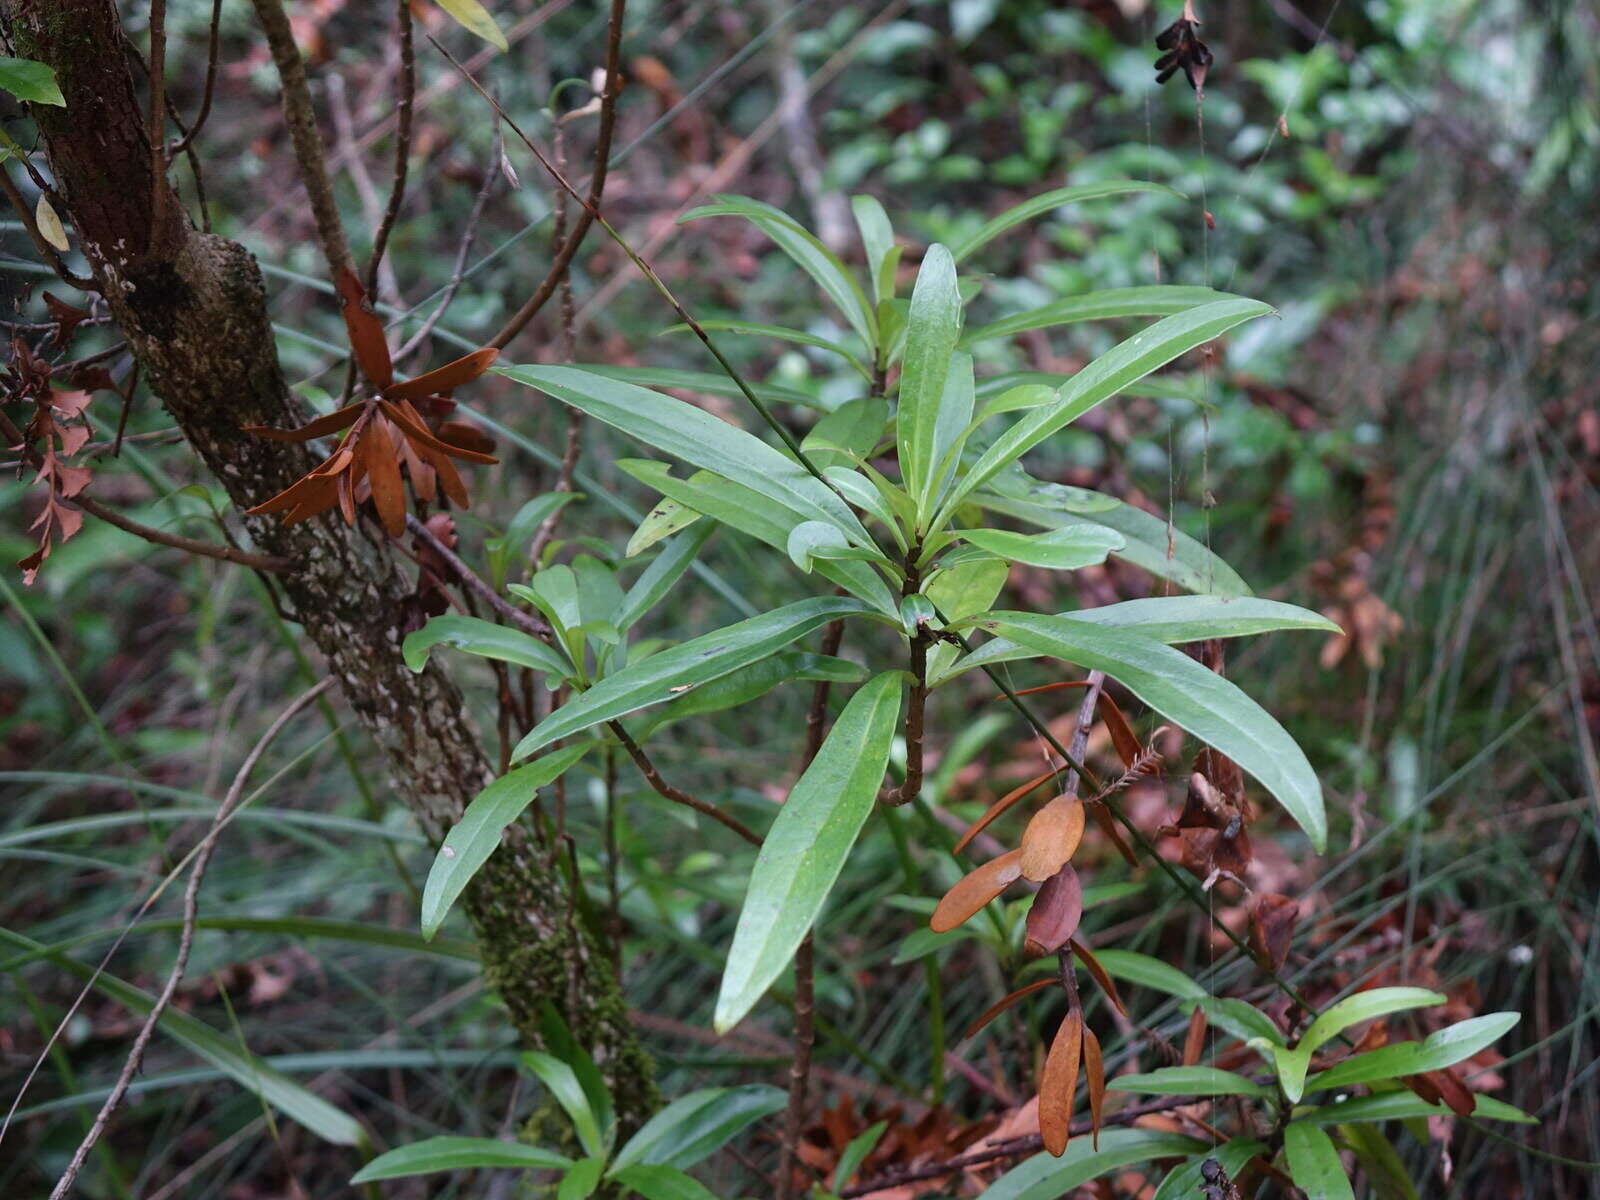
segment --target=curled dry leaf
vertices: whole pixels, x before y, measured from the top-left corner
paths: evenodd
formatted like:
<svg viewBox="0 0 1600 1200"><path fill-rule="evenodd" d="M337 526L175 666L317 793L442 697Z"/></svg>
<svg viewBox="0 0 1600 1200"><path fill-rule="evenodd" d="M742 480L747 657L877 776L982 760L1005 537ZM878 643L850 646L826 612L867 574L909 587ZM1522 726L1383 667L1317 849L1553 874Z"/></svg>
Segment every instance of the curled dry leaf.
<svg viewBox="0 0 1600 1200"><path fill-rule="evenodd" d="M1052 877L1069 862L1081 842L1086 820L1084 806L1075 795L1063 794L1046 805L1034 815L1023 835L1020 864L1022 874L1031 881L1042 882Z"/></svg>
<svg viewBox="0 0 1600 1200"><path fill-rule="evenodd" d="M1069 863L1043 884L1036 895L1027 917L1024 953L1027 958L1036 958L1059 951L1077 931L1083 913L1083 893L1081 879Z"/></svg>
<svg viewBox="0 0 1600 1200"><path fill-rule="evenodd" d="M1131 768L1138 762L1143 751L1143 746L1133 731L1126 717L1113 699L1102 689L1097 700L1097 712L1104 722L1125 769Z"/></svg>
<svg viewBox="0 0 1600 1200"><path fill-rule="evenodd" d="M1083 1029L1083 1060L1091 1112L1093 1147L1098 1151L1098 1137L1103 1121L1105 1086L1104 1064L1099 1039L1086 1024Z"/></svg>
<svg viewBox="0 0 1600 1200"><path fill-rule="evenodd" d="M1080 941L1074 938L1070 940L1069 944L1073 952L1083 963L1112 1004L1123 1017L1128 1017L1128 1012L1112 978L1088 948Z"/></svg>
<svg viewBox="0 0 1600 1200"><path fill-rule="evenodd" d="M1473 1094L1450 1069L1443 1069L1428 1073L1428 1078L1439 1094L1441 1100L1459 1117L1470 1117L1474 1111L1476 1102Z"/></svg>
<svg viewBox="0 0 1600 1200"><path fill-rule="evenodd" d="M1039 1114L1040 1130L1045 1149L1056 1158L1064 1154L1070 1139L1070 1129L1083 1042L1083 1022L1081 1009L1074 1007L1067 1014L1057 1031L1047 1056L1041 1078L1039 1094Z"/></svg>
<svg viewBox="0 0 1600 1200"><path fill-rule="evenodd" d="M1039 991L1056 985L1057 980L1052 977L1036 981L1012 992L994 1004L975 1020L963 1031L960 1040L965 1041L987 1026L994 1018L1025 997Z"/></svg>
<svg viewBox="0 0 1600 1200"><path fill-rule="evenodd" d="M1057 774L1057 770L1051 769L1018 786L991 805L979 819L971 825L954 847L954 852L959 853L984 829L1034 789Z"/></svg>
<svg viewBox="0 0 1600 1200"><path fill-rule="evenodd" d="M958 927L1021 877L1020 850L1012 850L976 868L950 889L940 901L930 921L930 928L936 932L945 932Z"/></svg>
<svg viewBox="0 0 1600 1200"><path fill-rule="evenodd" d="M1182 1055L1182 1066L1193 1066L1198 1064L1204 1051L1205 1039L1208 1024L1205 1010L1197 1004L1190 1013Z"/></svg>
<svg viewBox="0 0 1600 1200"><path fill-rule="evenodd" d="M1250 910L1249 945L1258 963L1268 970L1276 972L1282 968L1287 958L1299 912L1299 904L1285 896L1273 893L1261 893L1255 899Z"/></svg>
<svg viewBox="0 0 1600 1200"><path fill-rule="evenodd" d="M1437 1104L1441 1102L1441 1094L1438 1088L1430 1076L1426 1074L1403 1076L1400 1080L1420 1099L1429 1104Z"/></svg>
<svg viewBox="0 0 1600 1200"><path fill-rule="evenodd" d="M1087 801L1084 806L1087 815L1094 820L1098 828L1117 849L1127 864L1135 869L1139 864L1137 857L1122 836L1106 803L1099 801Z"/></svg>

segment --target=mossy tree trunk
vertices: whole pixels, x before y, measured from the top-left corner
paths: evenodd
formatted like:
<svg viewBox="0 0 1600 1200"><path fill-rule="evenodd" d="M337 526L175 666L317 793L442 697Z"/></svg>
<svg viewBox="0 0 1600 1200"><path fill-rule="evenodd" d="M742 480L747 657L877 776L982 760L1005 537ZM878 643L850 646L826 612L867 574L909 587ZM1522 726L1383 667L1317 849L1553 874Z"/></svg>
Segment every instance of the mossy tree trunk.
<svg viewBox="0 0 1600 1200"><path fill-rule="evenodd" d="M100 290L147 379L192 446L241 510L279 491L315 465L307 449L242 434L244 425L294 426L306 417L280 372L259 266L241 244L196 231L167 180L156 171L113 0L0 0L10 53L46 63L55 70L67 106L33 106L54 181ZM491 775L458 691L437 667L413 674L399 656L401 602L409 589L382 534L366 523L352 529L325 517L286 527L273 518L243 518L257 546L296 565L275 578L292 616L316 645L347 700L386 758L396 789L429 837L438 840ZM499 993L525 1043L537 1045L540 1004L551 1001L604 1068L613 1084L621 1122L636 1125L655 1100L652 1068L630 1025L607 951L578 916L567 878L523 831L514 828L468 890L465 907L477 934L488 983Z"/></svg>

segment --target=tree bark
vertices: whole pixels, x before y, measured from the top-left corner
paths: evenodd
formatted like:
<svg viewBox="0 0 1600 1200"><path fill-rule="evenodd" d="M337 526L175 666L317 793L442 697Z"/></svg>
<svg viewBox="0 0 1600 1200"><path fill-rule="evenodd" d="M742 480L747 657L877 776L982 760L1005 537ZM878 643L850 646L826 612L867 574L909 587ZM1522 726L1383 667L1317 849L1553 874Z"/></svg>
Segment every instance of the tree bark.
<svg viewBox="0 0 1600 1200"><path fill-rule="evenodd" d="M279 492L315 465L307 449L242 434L243 425L294 426L306 417L281 375L259 266L241 244L195 230L165 178L157 178L113 0L0 0L11 53L49 64L58 76L66 107L31 105L64 206L111 312L153 389L240 510ZM297 564L272 578L386 760L397 789L429 838L439 840L491 774L457 689L437 667L413 674L401 659L400 605L408 590L385 540L369 522L350 529L327 515L289 527L270 517L242 518L258 547ZM608 957L579 914L568 881L524 831L514 827L467 891L465 908L478 936L486 979L502 998L524 1042L538 1045L540 1006L551 1002L601 1064L614 1088L619 1118L630 1127L647 1114L655 1099L652 1067L632 1028Z"/></svg>

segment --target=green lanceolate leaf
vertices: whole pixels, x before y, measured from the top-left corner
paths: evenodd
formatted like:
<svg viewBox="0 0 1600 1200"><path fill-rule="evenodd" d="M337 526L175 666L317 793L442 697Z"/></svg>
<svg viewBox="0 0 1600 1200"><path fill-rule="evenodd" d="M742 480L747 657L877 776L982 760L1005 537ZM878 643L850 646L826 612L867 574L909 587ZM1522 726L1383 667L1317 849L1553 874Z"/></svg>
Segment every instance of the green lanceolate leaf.
<svg viewBox="0 0 1600 1200"><path fill-rule="evenodd" d="M870 347L877 343L877 324L873 309L859 286L837 257L789 215L770 205L744 197L719 195L714 203L698 207L680 217L680 223L711 216L739 216L748 220L765 234L809 275L837 307L864 343Z"/></svg>
<svg viewBox="0 0 1600 1200"><path fill-rule="evenodd" d="M1267 1088L1233 1072L1202 1066L1173 1066L1146 1073L1117 1076L1107 1084L1111 1090L1157 1095L1248 1095L1269 1098L1273 1093Z"/></svg>
<svg viewBox="0 0 1600 1200"><path fill-rule="evenodd" d="M969 331L960 340L963 347L1035 330L1092 320L1146 316L1167 316L1186 311L1201 304L1227 298L1228 294L1207 287L1156 285L1104 290L1062 299Z"/></svg>
<svg viewBox="0 0 1600 1200"><path fill-rule="evenodd" d="M1341 626L1318 613L1287 603L1250 597L1201 596L1155 597L1117 603L1070 613L1070 617L1111 628L1125 629L1167 644L1179 644L1191 641L1246 636L1286 630L1304 630L1339 633Z"/></svg>
<svg viewBox="0 0 1600 1200"><path fill-rule="evenodd" d="M718 1200L715 1194L694 1178L675 1168L662 1165L636 1165L611 1176L646 1200Z"/></svg>
<svg viewBox="0 0 1600 1200"><path fill-rule="evenodd" d="M656 710L646 725L637 735L641 740L669 722L737 707L759 698L783 683L794 681L827 681L831 683L860 683L866 676L865 668L846 659L802 652L780 652L720 678L692 689L680 698Z"/></svg>
<svg viewBox="0 0 1600 1200"><path fill-rule="evenodd" d="M1113 977L1166 993L1182 999L1201 999L1207 996L1205 989L1177 968L1151 956L1132 951L1108 948L1095 951L1099 964Z"/></svg>
<svg viewBox="0 0 1600 1200"><path fill-rule="evenodd" d="M431 867L422 898L421 922L424 935L432 937L465 887L498 846L505 828L532 802L538 788L548 785L583 758L590 745L567 746L491 782L471 803L447 835Z"/></svg>
<svg viewBox="0 0 1600 1200"><path fill-rule="evenodd" d="M832 1183L835 1192L842 1191L849 1183L860 1166L876 1147L888 1127L888 1121L879 1121L850 1141L841 1153L835 1168Z"/></svg>
<svg viewBox="0 0 1600 1200"><path fill-rule="evenodd" d="M789 532L799 523L794 513L771 498L710 471L699 471L687 479L674 478L666 464L647 460L619 459L616 464L629 474L671 498L720 523L755 538L780 551L787 552ZM895 599L883 580L870 568L854 561L813 561L813 569L888 615L895 612Z"/></svg>
<svg viewBox="0 0 1600 1200"><path fill-rule="evenodd" d="M1339 627L1319 614L1292 605L1249 597L1194 596L1190 597L1154 597L1059 614L1071 619L1127 631L1171 645L1207 639L1222 639L1285 630L1337 631ZM938 684L975 667L1036 657L1035 652L1006 639L996 639L985 644L933 681Z"/></svg>
<svg viewBox="0 0 1600 1200"><path fill-rule="evenodd" d="M555 1200L584 1200L594 1194L603 1176L605 1160L598 1156L591 1156L578 1161L571 1166L560 1180L556 1189Z"/></svg>
<svg viewBox="0 0 1600 1200"><path fill-rule="evenodd" d="M551 1095L567 1114L582 1146L588 1155L598 1157L606 1152L605 1133L581 1081L572 1066L551 1054L539 1051L527 1051L522 1054L521 1060L540 1080Z"/></svg>
<svg viewBox="0 0 1600 1200"><path fill-rule="evenodd" d="M486 540L493 583L498 587L504 583L511 561L526 550L544 521L580 495L573 492L554 492L537 497L525 503L508 525L504 535Z"/></svg>
<svg viewBox="0 0 1600 1200"><path fill-rule="evenodd" d="M807 573L811 572L813 555L826 558L830 552L842 551L850 547L844 536L836 526L821 521L806 521L798 524L790 530L785 547L790 558L799 569Z"/></svg>
<svg viewBox="0 0 1600 1200"><path fill-rule="evenodd" d="M894 238L891 224L878 198L868 195L858 195L851 198L852 210L861 238L871 284L872 298L875 305L889 297L883 283L884 266L894 248Z"/></svg>
<svg viewBox="0 0 1600 1200"><path fill-rule="evenodd" d="M1108 554L1123 547L1123 538L1115 532L1098 525L1084 523L1064 526L1045 534L1026 534L1009 531L984 529L959 531L960 538L987 552L1015 563L1057 570L1073 570L1103 562Z"/></svg>
<svg viewBox="0 0 1600 1200"><path fill-rule="evenodd" d="M613 619L619 631L626 632L670 591L688 570L713 530L708 525L669 543L626 592L617 608Z"/></svg>
<svg viewBox="0 0 1600 1200"><path fill-rule="evenodd" d="M981 1193L979 1200L1058 1200L1080 1186L1107 1172L1154 1159L1194 1155L1208 1148L1205 1143L1193 1138L1162 1131L1135 1129L1107 1129L1100 1134L1097 1148L1089 1137L1073 1138L1062 1157L1041 1153L1008 1171Z"/></svg>
<svg viewBox="0 0 1600 1200"><path fill-rule="evenodd" d="M529 732L516 747L513 757L519 761L543 747L592 726L677 697L693 688L764 658L831 620L869 612L859 601L842 597L826 597L797 602L663 650L606 678L567 703Z"/></svg>
<svg viewBox="0 0 1600 1200"><path fill-rule="evenodd" d="M546 643L519 630L470 616L449 613L431 618L422 628L407 635L401 647L407 666L414 671L422 670L433 648L441 644L477 655L541 671L552 677L552 683L569 678L573 672L570 663Z"/></svg>
<svg viewBox="0 0 1600 1200"><path fill-rule="evenodd" d="M1154 709L1234 761L1269 790L1301 826L1319 853L1326 847L1327 827L1319 780L1297 744L1267 712L1231 683L1177 650L1128 631L1062 617L1018 612L1000 612L978 622L979 626L1037 652L1106 672Z"/></svg>
<svg viewBox="0 0 1600 1200"><path fill-rule="evenodd" d="M624 556L630 558L635 557L659 542L672 536L700 520L703 514L675 500L663 497L641 520L625 547Z"/></svg>
<svg viewBox="0 0 1600 1200"><path fill-rule="evenodd" d="M1312 1091L1390 1079L1442 1069L1471 1057L1497 1040L1518 1023L1521 1014L1513 1012L1501 1012L1467 1020L1438 1031L1421 1042L1402 1042L1356 1055L1312 1077L1306 1086Z"/></svg>
<svg viewBox="0 0 1600 1200"><path fill-rule="evenodd" d="M23 101L65 107L65 101L52 69L47 65L27 59L0 57L0 89Z"/></svg>
<svg viewBox="0 0 1600 1200"><path fill-rule="evenodd" d="M522 1143L470 1137L439 1136L397 1148L371 1160L350 1181L352 1185L446 1171L494 1168L563 1169L571 1165L571 1160L552 1151Z"/></svg>
<svg viewBox="0 0 1600 1200"><path fill-rule="evenodd" d="M723 1146L756 1121L785 1107L786 1095L782 1090L766 1085L755 1084L736 1087L704 1089L679 1098L657 1113L616 1153L611 1170L614 1175L636 1164L660 1164L683 1169L694 1165Z"/></svg>
<svg viewBox="0 0 1600 1200"><path fill-rule="evenodd" d="M1254 1006L1240 999L1211 997L1207 996L1200 1001L1200 1007L1204 1009L1211 1023L1244 1042L1261 1041L1272 1047L1281 1047L1285 1044L1283 1034L1269 1017Z"/></svg>
<svg viewBox="0 0 1600 1200"><path fill-rule="evenodd" d="M792 459L752 435L696 407L654 391L573 368L529 366L495 368L508 377L535 388L673 456L737 482L777 501L801 520L820 519L838 525L856 544L871 545L871 541L850 509L837 495Z"/></svg>
<svg viewBox="0 0 1600 1200"><path fill-rule="evenodd" d="M1050 436L1109 397L1190 350L1217 337L1245 321L1270 313L1271 307L1253 300L1231 299L1202 305L1159 321L1095 359L1062 388L1055 402L1029 411L989 446L945 501L945 511Z"/></svg>
<svg viewBox="0 0 1600 1200"><path fill-rule="evenodd" d="M1354 1200L1354 1193L1335 1146L1327 1134L1317 1126L1297 1121L1289 1124L1284 1131L1284 1149L1290 1175L1297 1187L1306 1193L1307 1200Z"/></svg>
<svg viewBox="0 0 1600 1200"><path fill-rule="evenodd" d="M1115 556L1192 592L1228 596L1249 596L1251 589L1228 564L1199 541L1159 517L1098 492L1030 481L1030 486L1012 495L1009 472L972 496L974 503L1048 529L1086 520L1113 530L1124 536L1125 544Z"/></svg>
<svg viewBox="0 0 1600 1200"><path fill-rule="evenodd" d="M1401 1089L1374 1095L1357 1097L1318 1107L1302 1113L1298 1119L1321 1125L1333 1125L1423 1118L1432 1116L1453 1117L1455 1113L1445 1104L1433 1104L1423 1100L1408 1089ZM1475 1094L1474 1118L1496 1120L1525 1124L1538 1124L1537 1120L1515 1107L1486 1095Z"/></svg>
<svg viewBox="0 0 1600 1200"><path fill-rule="evenodd" d="M900 464L909 493L921 504L927 501L935 470L946 447L970 419L970 407L957 424L941 420L952 353L959 335L962 308L952 255L944 246L935 244L926 252L912 293L898 395L899 405L897 421Z"/></svg>
<svg viewBox="0 0 1600 1200"><path fill-rule="evenodd" d="M953 249L956 262L962 261L1005 232L1036 217L1066 205L1086 200L1137 192L1158 192L1182 198L1182 194L1164 185L1144 181L1116 180L1060 188L1031 198L993 218L971 236L965 239Z"/></svg>
<svg viewBox="0 0 1600 1200"><path fill-rule="evenodd" d="M802 448L815 464L824 469L831 466L850 467L860 460L868 458L881 439L888 423L889 410L887 401L879 397L871 396L849 401L825 416L812 428L802 442Z"/></svg>
<svg viewBox="0 0 1600 1200"><path fill-rule="evenodd" d="M858 689L834 724L817 755L792 790L762 844L745 897L717 1001L714 1024L723 1033L743 1018L787 965L821 909L873 805L885 771L900 704L902 673L886 671Z"/></svg>
<svg viewBox="0 0 1600 1200"><path fill-rule="evenodd" d="M492 17L478 0L434 0L438 5L466 29L502 51L508 50L508 43Z"/></svg>
<svg viewBox="0 0 1600 1200"><path fill-rule="evenodd" d="M1447 998L1442 994L1425 989L1410 987L1384 987L1358 992L1336 1003L1320 1015L1301 1038L1298 1046L1312 1053L1349 1027L1397 1012L1421 1007L1445 1004Z"/></svg>

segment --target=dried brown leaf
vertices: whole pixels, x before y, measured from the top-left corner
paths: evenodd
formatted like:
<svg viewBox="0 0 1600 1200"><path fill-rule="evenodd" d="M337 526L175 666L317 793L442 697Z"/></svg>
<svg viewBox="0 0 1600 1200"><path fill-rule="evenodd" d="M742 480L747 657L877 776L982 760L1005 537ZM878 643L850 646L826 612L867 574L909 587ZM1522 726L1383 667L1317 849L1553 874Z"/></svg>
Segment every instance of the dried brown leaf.
<svg viewBox="0 0 1600 1200"><path fill-rule="evenodd" d="M303 442L314 438L326 436L347 428L355 423L366 409L368 405L363 401L345 407L317 418L295 429L284 430L263 426L244 426L245 432L270 440L280 442Z"/></svg>
<svg viewBox="0 0 1600 1200"><path fill-rule="evenodd" d="M1288 955L1299 914L1299 905L1288 897L1275 893L1260 893L1251 905L1249 931L1249 945L1258 963L1265 969L1275 972L1283 967Z"/></svg>
<svg viewBox="0 0 1600 1200"><path fill-rule="evenodd" d="M1020 862L1022 874L1031 881L1042 882L1050 878L1069 862L1081 842L1086 820L1083 804L1073 795L1065 794L1055 798L1037 812L1030 821L1022 837Z"/></svg>
<svg viewBox="0 0 1600 1200"><path fill-rule="evenodd" d="M1105 724L1125 769L1131 768L1141 755L1143 747L1126 718L1112 697L1102 690L1097 700L1097 711Z"/></svg>
<svg viewBox="0 0 1600 1200"><path fill-rule="evenodd" d="M1098 1151L1098 1137L1103 1121L1105 1086L1104 1066L1100 1042L1092 1029L1085 1025L1083 1029L1083 1058L1091 1113L1093 1146Z"/></svg>
<svg viewBox="0 0 1600 1200"><path fill-rule="evenodd" d="M1057 770L1049 770L1018 786L991 805L980 818L969 827L954 848L954 853L960 853L980 832L1034 789L1057 774Z"/></svg>
<svg viewBox="0 0 1600 1200"><path fill-rule="evenodd" d="M930 921L930 927L936 932L944 932L958 927L1021 877L1020 860L1021 850L1013 850L977 867L950 889L940 901Z"/></svg>
<svg viewBox="0 0 1600 1200"><path fill-rule="evenodd" d="M410 380L386 386L384 393L390 399L418 400L440 393L447 393L480 377L499 358L499 349L483 348Z"/></svg>
<svg viewBox="0 0 1600 1200"><path fill-rule="evenodd" d="M352 272L346 269L341 271L336 283L341 302L341 312L346 325L350 343L362 373L380 391L393 385L393 368L383 326L368 302L362 285Z"/></svg>
<svg viewBox="0 0 1600 1200"><path fill-rule="evenodd" d="M1208 1022L1204 1009L1197 1004L1190 1014L1182 1055L1182 1066L1193 1066L1198 1064L1203 1053Z"/></svg>
<svg viewBox="0 0 1600 1200"><path fill-rule="evenodd" d="M401 479L397 449L386 422L374 420L362 441L368 479L370 483L373 503L386 532L392 537L400 537L404 533L406 506L403 484Z"/></svg>
<svg viewBox="0 0 1600 1200"><path fill-rule="evenodd" d="M1053 1156L1060 1157L1065 1151L1070 1140L1070 1129L1083 1042L1083 1023L1081 1009L1073 1008L1066 1015L1056 1033L1046 1059L1039 1088L1039 1114L1040 1130L1045 1149Z"/></svg>
<svg viewBox="0 0 1600 1200"><path fill-rule="evenodd" d="M959 1040L964 1041L970 1038L985 1027L996 1017L1020 1000L1031 994L1056 985L1056 979L1052 977L1036 981L1007 995L990 1007L964 1030Z"/></svg>
<svg viewBox="0 0 1600 1200"><path fill-rule="evenodd" d="M1127 1017L1128 1013L1113 980L1090 950L1080 940L1072 939L1069 944L1072 950L1084 964L1098 985L1113 1005L1122 1016Z"/></svg>
<svg viewBox="0 0 1600 1200"><path fill-rule="evenodd" d="M1025 957L1035 958L1058 952L1077 931L1083 913L1083 893L1081 879L1069 863L1041 886L1029 911L1026 924Z"/></svg>

